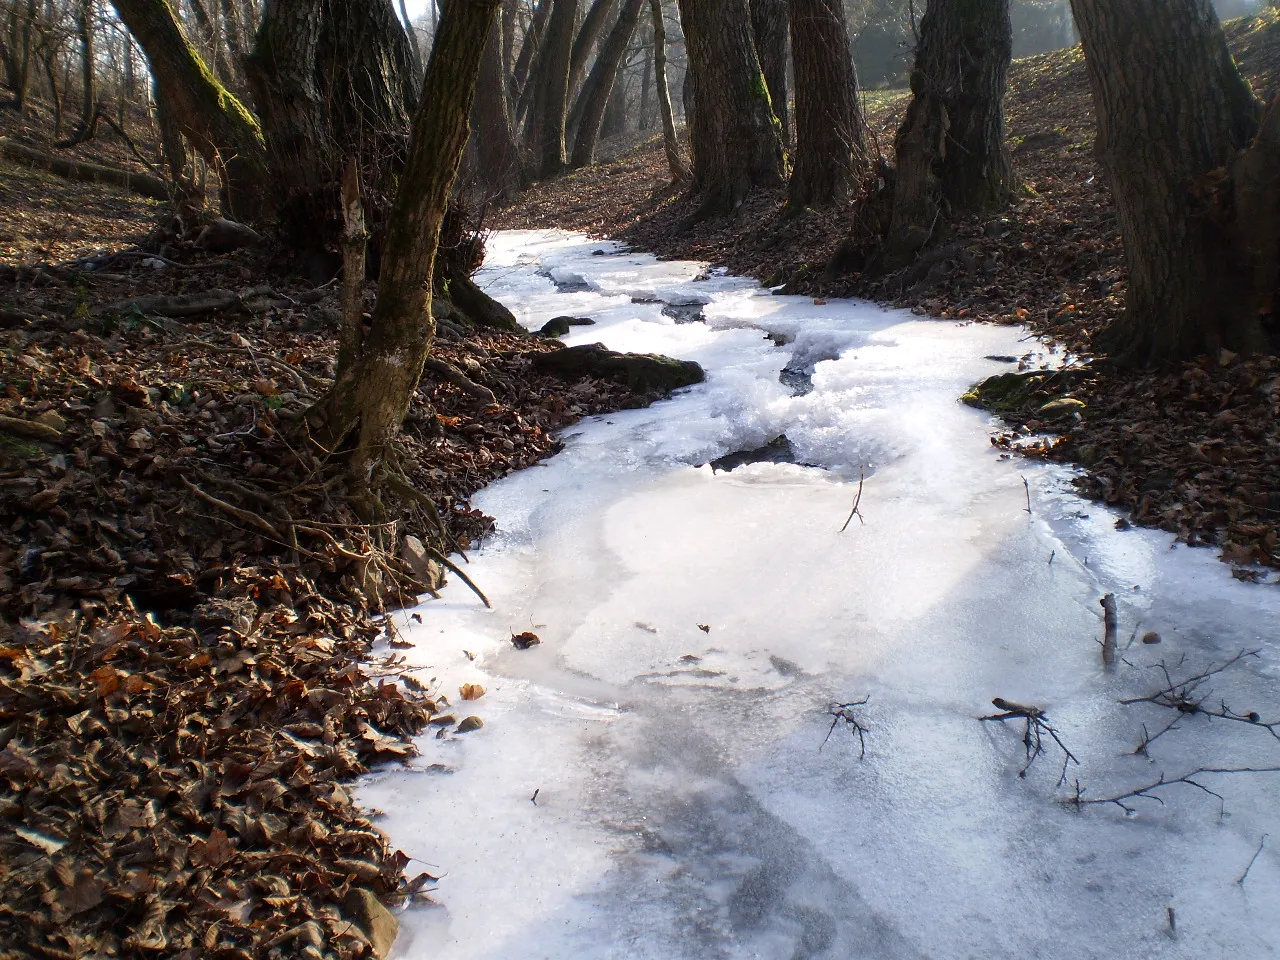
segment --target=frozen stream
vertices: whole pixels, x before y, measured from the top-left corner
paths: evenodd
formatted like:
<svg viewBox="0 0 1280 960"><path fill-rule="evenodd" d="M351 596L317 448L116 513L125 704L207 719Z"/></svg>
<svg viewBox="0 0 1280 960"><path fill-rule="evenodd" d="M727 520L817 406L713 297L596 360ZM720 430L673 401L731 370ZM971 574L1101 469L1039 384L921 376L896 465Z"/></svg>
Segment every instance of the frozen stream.
<svg viewBox="0 0 1280 960"><path fill-rule="evenodd" d="M434 905L404 913L396 956L426 960L809 958L1262 958L1280 954L1280 774L1205 775L1226 802L1182 785L1162 789L1165 806L1138 799L1133 817L1114 806L1064 808L1054 748L1022 778L1021 726L978 722L994 697L1042 705L1081 765L1067 771L1092 796L1108 796L1201 767L1277 766L1280 743L1263 728L1194 716L1135 757L1144 722L1153 733L1170 718L1157 707L1117 702L1157 690L1162 658L1182 677L1248 648L1262 652L1212 680L1213 701L1280 720L1279 589L1238 583L1210 552L1173 546L1166 534L1114 528L1115 515L1072 494L1067 469L1005 459L987 443L992 421L955 401L972 381L1015 366L990 356L1024 355L1023 331L925 320L855 302L771 296L749 280L701 275L701 264L662 262L568 233L497 233L479 281L533 329L558 314L596 318L564 339L700 361L708 381L651 408L591 419L570 430L561 455L488 487L475 500L499 525L468 570L495 604L488 611L458 582L401 627L416 646L404 652L483 730L422 739L422 757L369 777L359 790L395 843L442 874ZM1164 637L1159 645L1134 644L1114 671L1101 666L1101 595L1119 596L1122 646L1137 624ZM753 463L726 474L700 463L762 445L785 433L798 463ZM830 727L829 704L865 698L866 758L850 730ZM704 322L677 322L661 304L632 299L703 305ZM841 533L864 467L863 518ZM456 693L468 681L487 687L484 698L465 704ZM508 638L529 629L544 642L519 652ZM1236 883L1266 833L1270 838L1243 885Z"/></svg>

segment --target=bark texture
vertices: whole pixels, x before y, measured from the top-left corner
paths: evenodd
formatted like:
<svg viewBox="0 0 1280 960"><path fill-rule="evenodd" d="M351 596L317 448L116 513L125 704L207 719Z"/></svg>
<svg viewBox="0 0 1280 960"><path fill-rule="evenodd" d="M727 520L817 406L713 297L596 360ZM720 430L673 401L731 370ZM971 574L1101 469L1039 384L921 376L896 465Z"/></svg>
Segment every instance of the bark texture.
<svg viewBox="0 0 1280 960"><path fill-rule="evenodd" d="M503 53L502 24L496 18L487 40L478 79L471 123L476 177L488 196L512 198L524 183L523 170L512 122L507 94L508 87L502 61Z"/></svg>
<svg viewBox="0 0 1280 960"><path fill-rule="evenodd" d="M649 0L653 26L655 81L656 95L663 128L664 147L673 183L684 184L691 182L692 174L682 155L675 124L666 71L666 35L665 22L661 0Z"/></svg>
<svg viewBox="0 0 1280 960"><path fill-rule="evenodd" d="M1269 302L1275 286L1280 218L1277 214L1280 168L1274 107L1254 145L1240 154L1259 130L1259 106L1233 62L1210 0L1073 0L1072 7L1085 51L1098 121L1097 149L1115 198L1129 269L1128 299L1125 310L1103 342L1120 361L1143 365L1186 358L1224 348L1248 353L1265 347L1261 315L1275 312Z"/></svg>
<svg viewBox="0 0 1280 960"><path fill-rule="evenodd" d="M626 57L627 48L635 31L644 0L623 0L619 16L601 48L581 93L577 132L572 155L572 165L577 168L591 163L604 121L606 110L615 91L615 84Z"/></svg>
<svg viewBox="0 0 1280 960"><path fill-rule="evenodd" d="M552 8L536 74L529 80L533 86L526 140L533 157L535 176L542 178L553 176L564 168L566 161L565 129L567 120L569 71L578 0L552 0Z"/></svg>
<svg viewBox="0 0 1280 960"><path fill-rule="evenodd" d="M167 110L175 126L218 174L222 185L224 213L230 218L254 224L270 218L274 208L269 198L269 174L266 150L258 124L245 107L218 82L181 29L167 0L113 0L113 6L146 55L156 84L162 88Z"/></svg>
<svg viewBox="0 0 1280 960"><path fill-rule="evenodd" d="M538 0L515 64L511 82L510 98L511 102L522 101L541 45L542 39L551 11L552 0ZM523 119L524 108L522 108L516 120Z"/></svg>
<svg viewBox="0 0 1280 960"><path fill-rule="evenodd" d="M897 168L889 242L890 261L909 258L931 239L940 220L1000 208L1010 199L1013 182L1012 165L1005 140L1003 103L1012 48L1008 0L930 0L920 24L919 43L911 76L912 100L895 141Z"/></svg>
<svg viewBox="0 0 1280 960"><path fill-rule="evenodd" d="M81 112L78 129L72 140L87 139L92 135L98 107L98 100L96 80L96 59L93 22L93 7L92 0L79 0L75 12L76 29L81 49Z"/></svg>
<svg viewBox="0 0 1280 960"><path fill-rule="evenodd" d="M469 119L480 62L500 0L449 0L440 24L427 70L423 93L413 124L408 156L388 232L380 269L378 297L371 326L364 336L358 359L339 370L331 392L306 414L313 438L325 449L334 450L359 428L352 461L353 473L364 481L384 457L388 443L397 435L429 352L435 326L431 311L431 278L443 220L469 130Z"/></svg>
<svg viewBox="0 0 1280 960"><path fill-rule="evenodd" d="M773 109L753 42L747 0L679 0L685 36L693 111L690 121L695 191L701 196L699 216L734 211L754 187L780 187L786 174L781 130Z"/></svg>
<svg viewBox="0 0 1280 960"><path fill-rule="evenodd" d="M787 78L789 13L789 0L750 0L750 11L752 31L755 45L774 113L779 121L784 142L789 142L791 129ZM800 88L800 77L796 77L796 91L798 97Z"/></svg>
<svg viewBox="0 0 1280 960"><path fill-rule="evenodd" d="M615 0L594 0L588 11L574 41L570 61L569 86L569 97L571 101L577 97L589 60L608 24Z"/></svg>
<svg viewBox="0 0 1280 960"><path fill-rule="evenodd" d="M407 37L389 0L364 0L360 4L327 0L268 0L249 65L249 76L266 140L281 225L291 244L305 251L335 244L341 232L339 194L343 168L352 156L360 162L372 228L377 233L389 210L391 183L403 160L405 139L417 93L412 54Z"/></svg>
<svg viewBox="0 0 1280 960"><path fill-rule="evenodd" d="M847 200L868 163L857 91L857 81L842 0L790 0L791 31L796 85L796 145L794 167L789 189L789 202L794 208Z"/></svg>

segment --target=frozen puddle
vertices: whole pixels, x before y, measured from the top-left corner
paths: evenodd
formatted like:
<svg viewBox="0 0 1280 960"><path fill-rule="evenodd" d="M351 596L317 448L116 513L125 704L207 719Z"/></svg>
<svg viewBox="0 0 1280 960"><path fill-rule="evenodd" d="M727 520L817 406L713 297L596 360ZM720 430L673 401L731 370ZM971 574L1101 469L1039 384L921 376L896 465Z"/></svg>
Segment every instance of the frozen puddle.
<svg viewBox="0 0 1280 960"><path fill-rule="evenodd" d="M561 314L596 318L564 339L699 360L709 379L666 403L582 422L557 458L496 483L475 499L499 524L468 570L495 603L488 611L459 583L401 627L416 646L405 652L482 731L422 740L422 758L368 778L359 791L397 845L441 874L437 905L404 913L398 957L445 959L689 958L1258 958L1280 951L1280 775L1205 776L1226 801L1175 785L1128 817L1116 806L1065 809L1056 752L1040 758L1023 780L1020 726L977 722L994 697L1041 705L1081 764L1068 772L1092 796L1112 795L1199 767L1277 766L1280 743L1261 728L1192 716L1136 757L1144 723L1154 734L1170 717L1156 707L1117 702L1157 690L1155 663L1187 657L1176 678L1249 648L1262 654L1212 679L1213 701L1280 719L1276 588L1238 584L1210 552L1176 548L1160 533L1114 530L1114 516L1071 495L1067 470L1004 460L987 442L990 420L955 401L969 383L1010 366L984 357L1025 353L1020 330L928 321L858 303L771 296L747 280L704 274L702 265L659 261L568 233L497 233L479 280L532 329ZM1160 645L1134 644L1114 672L1100 666L1101 595L1119 595L1122 645L1137 624L1164 637ZM708 461L786 435L798 464L759 462L715 473ZM865 698L866 757L843 726L826 742L829 704ZM663 307L701 303L705 322L679 323ZM812 391L799 394L778 375L812 368ZM862 517L840 533L863 471ZM471 704L456 696L461 683L483 683L488 694ZM543 644L518 652L508 638L529 629ZM1236 883L1265 833L1271 838L1243 885Z"/></svg>

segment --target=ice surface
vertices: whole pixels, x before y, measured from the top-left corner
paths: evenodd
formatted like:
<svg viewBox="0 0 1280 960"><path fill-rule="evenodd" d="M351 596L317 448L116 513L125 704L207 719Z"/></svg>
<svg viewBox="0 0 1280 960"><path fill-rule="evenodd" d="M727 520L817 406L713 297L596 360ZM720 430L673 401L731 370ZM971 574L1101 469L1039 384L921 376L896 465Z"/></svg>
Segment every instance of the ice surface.
<svg viewBox="0 0 1280 960"><path fill-rule="evenodd" d="M1043 705L1081 763L1068 772L1096 797L1204 766L1276 766L1280 744L1263 729L1194 717L1135 757L1144 722L1154 731L1168 719L1155 708L1117 703L1156 688L1152 664L1185 656L1184 675L1245 648L1263 651L1212 684L1231 706L1279 718L1276 588L1241 584L1209 552L1179 548L1159 532L1114 529L1114 515L1072 495L1068 469L1006 460L986 441L992 422L954 400L974 380L1009 367L984 356L1025 353L1021 330L925 320L860 303L773 296L744 280L706 275L702 264L661 262L570 233L496 233L480 281L533 329L560 313L595 317L564 339L699 360L708 380L648 409L594 418L571 429L561 455L491 486L475 499L499 524L468 570L495 603L490 612L456 583L402 624L418 674L453 697L462 682L482 682L489 693L457 708L484 717L482 731L422 740L423 757L369 777L359 790L395 843L442 874L435 906L405 912L397 957L471 960L590 958L1250 958L1274 956L1280 946L1280 775L1206 777L1226 801L1176 786L1129 818L1116 807L1064 808L1058 755L1043 756L1021 781L1020 729L978 722L995 696ZM1119 596L1123 644L1138 624L1165 637L1160 646L1133 645L1113 672L1100 665L1100 595L1111 590ZM702 463L786 435L805 466L760 463L717 475ZM847 730L829 732L828 704L865 697L866 759ZM796 398L777 378L783 367L813 368L813 392ZM660 308L696 296L707 322L677 325ZM532 628L544 643L518 652L507 638ZM1243 886L1236 882L1265 833L1273 836ZM840 533L863 473L862 516ZM560 294L552 278L585 288Z"/></svg>

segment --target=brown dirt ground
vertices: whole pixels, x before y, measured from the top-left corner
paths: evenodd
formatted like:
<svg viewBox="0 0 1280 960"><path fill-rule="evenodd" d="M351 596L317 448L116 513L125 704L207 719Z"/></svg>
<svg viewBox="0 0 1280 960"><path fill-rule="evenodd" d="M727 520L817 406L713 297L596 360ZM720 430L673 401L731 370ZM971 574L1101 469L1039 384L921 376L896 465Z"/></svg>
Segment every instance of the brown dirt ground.
<svg viewBox="0 0 1280 960"><path fill-rule="evenodd" d="M1025 324L1087 357L1095 337L1123 309L1127 275L1112 199L1094 155L1094 117L1082 53L1077 47L1018 61L1013 65L1007 102L1008 134L1022 193L1002 216L964 220L914 265L887 276L828 275L825 267L853 225L854 204L784 218L782 192L757 191L734 216L681 228L691 208L689 198L671 192L659 139L639 144L612 161L536 185L493 220L500 227L564 227L622 240L665 257L705 260L798 294L865 297L936 317ZM1070 395L1087 403L1083 417L1052 441L1034 446L1034 454L1086 464L1088 473L1077 482L1084 493L1131 510L1134 521L1170 530L1188 542L1218 544L1243 580L1260 576L1253 564L1280 566L1280 364L1273 358L1228 362L1209 357L1172 372L1120 375L1096 371L1048 400ZM1238 61L1260 95L1268 96L1280 83L1280 17L1270 14L1227 23L1228 36ZM889 153L907 94L887 92L867 96L866 113L874 144ZM1008 412L1013 424L1036 423L1036 410ZM1014 444L1012 432L999 442Z"/></svg>

